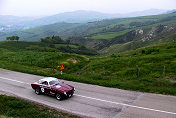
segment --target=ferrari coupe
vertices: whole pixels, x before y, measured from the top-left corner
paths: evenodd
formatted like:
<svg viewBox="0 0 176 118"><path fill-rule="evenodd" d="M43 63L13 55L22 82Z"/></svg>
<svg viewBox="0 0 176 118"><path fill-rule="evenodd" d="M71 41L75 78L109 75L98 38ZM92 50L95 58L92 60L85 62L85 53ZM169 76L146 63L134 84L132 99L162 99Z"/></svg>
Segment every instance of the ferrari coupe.
<svg viewBox="0 0 176 118"><path fill-rule="evenodd" d="M57 100L62 100L64 98L72 97L74 93L75 89L73 86L66 84L65 83L60 81L56 78L52 77L47 77L45 78L38 80L40 81L35 82L32 84L31 85L37 95L41 94L45 94L53 96L55 96Z"/></svg>

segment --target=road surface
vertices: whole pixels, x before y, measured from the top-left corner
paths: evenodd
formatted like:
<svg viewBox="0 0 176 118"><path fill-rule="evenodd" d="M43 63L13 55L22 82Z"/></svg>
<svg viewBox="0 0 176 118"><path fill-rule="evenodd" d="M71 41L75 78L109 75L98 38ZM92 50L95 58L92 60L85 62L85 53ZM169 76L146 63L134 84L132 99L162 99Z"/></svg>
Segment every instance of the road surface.
<svg viewBox="0 0 176 118"><path fill-rule="evenodd" d="M53 97L45 95L36 95L30 85L32 83L44 77L40 76L16 72L3 69L0 69L0 93L12 94L13 95L39 103L45 105L61 110L62 110L83 116L87 117L104 118L176 118L176 96L169 96L156 94L144 93L132 91L123 90L114 88L101 87L96 85L82 84L82 83L60 80L72 85L76 87L75 95L71 98L60 101L58 101Z"/></svg>

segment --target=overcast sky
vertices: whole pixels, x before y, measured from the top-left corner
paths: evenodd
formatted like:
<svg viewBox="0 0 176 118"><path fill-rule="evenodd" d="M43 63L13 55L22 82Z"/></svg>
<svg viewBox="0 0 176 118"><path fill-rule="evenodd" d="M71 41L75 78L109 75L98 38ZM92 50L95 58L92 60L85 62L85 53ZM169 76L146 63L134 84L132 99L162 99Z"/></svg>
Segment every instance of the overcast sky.
<svg viewBox="0 0 176 118"><path fill-rule="evenodd" d="M101 12L106 13L124 13L136 11L140 11L153 8L158 9L162 9L167 10L176 9L176 0L0 0L0 15L7 15L26 16L43 16L56 14L64 12L68 12L78 10L88 10Z"/></svg>

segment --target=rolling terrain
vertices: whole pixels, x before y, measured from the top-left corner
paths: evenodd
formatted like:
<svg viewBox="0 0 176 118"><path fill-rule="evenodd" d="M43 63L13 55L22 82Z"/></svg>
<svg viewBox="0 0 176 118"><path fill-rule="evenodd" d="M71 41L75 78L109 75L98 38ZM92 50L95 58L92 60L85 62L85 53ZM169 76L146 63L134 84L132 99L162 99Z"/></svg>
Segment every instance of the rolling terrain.
<svg viewBox="0 0 176 118"><path fill-rule="evenodd" d="M175 109L176 83L176 12L173 11L166 14L149 16L101 20L95 22L81 23L71 23L61 22L20 31L10 32L11 33L0 32L0 63L0 77L0 94L4 93L19 97L60 110L88 117L106 118L113 117L125 118L132 117L141 117L151 118L156 117L160 118L171 117L175 117L176 113ZM34 95L29 84L40 79L44 76L58 77L63 81L76 87L75 95L71 98L60 102L54 100L50 97L42 95L40 96ZM33 117L39 116L54 117L59 114L60 117L78 117L67 114L63 116L64 113L59 113L51 110L45 111L47 108L42 109L37 107L32 107L33 104L27 103L18 99L0 95L0 117L11 116L24 117L28 114L33 113ZM7 36L20 36L20 40L10 40L3 41ZM20 112L26 109L38 110L39 112L22 113ZM62 75L58 68L64 63L65 68ZM172 96L165 96L167 95L174 95Z"/></svg>
<svg viewBox="0 0 176 118"><path fill-rule="evenodd" d="M86 47L95 49L99 51L100 53L105 54L109 54L135 49L153 44L156 44L162 42L169 42L175 40L175 35L176 13L175 12L171 13L158 15L127 18L111 19L85 23L64 23L66 22L57 23L49 25L42 26L26 30L13 32L9 33L0 33L0 40L6 40L4 39L8 36L17 35L20 37L20 40L27 41L38 41L42 38L49 36L57 35L67 40L69 40L74 43L81 43L85 45Z"/></svg>
<svg viewBox="0 0 176 118"><path fill-rule="evenodd" d="M67 80L76 81L86 83L93 84L110 87L133 90L166 94L175 95L176 91L175 86L176 75L175 68L175 59L176 45L175 41L171 43L165 43L153 46L130 51L121 53L113 54L108 56L96 57L88 57L80 55L66 53L56 52L52 50L26 50L25 47L31 47L28 42L5 41L0 43L0 67L3 68L23 72L36 74L46 76L54 76L59 78L63 78ZM63 64L64 64L66 68L64 71L65 74L61 75L59 71L57 70L57 66ZM135 66L139 66L139 75L135 74L138 73ZM164 76L163 73L164 65L166 69Z"/></svg>
<svg viewBox="0 0 176 118"><path fill-rule="evenodd" d="M14 31L27 29L38 26L46 25L55 23L59 22L76 23L85 23L89 22L94 21L111 18L130 17L152 15L160 14L168 12L171 12L169 11L158 9L148 9L150 10L140 11L124 14L112 14L102 13L94 11L79 10L77 11L69 12L65 12L53 15L47 16L38 16L32 17L22 16L4 15L0 15L0 31L5 32L9 32Z"/></svg>
<svg viewBox="0 0 176 118"><path fill-rule="evenodd" d="M86 23L58 23L12 33L14 35L18 35L21 41L4 41L0 42L0 46L1 54L0 58L1 60L0 67L18 71L42 75L45 76L52 76L59 77L61 76L57 69L57 65L64 64L66 67L65 74L62 75L64 79L69 80L111 87L141 91L175 95L175 61L176 21L176 12L166 14L149 16L147 16L104 20ZM58 35L66 38L63 40L55 35ZM162 72L164 67L167 67L166 72ZM2 33L0 35L6 37L6 34ZM136 69L137 65L140 70L140 72ZM37 42L29 42L34 40ZM100 53L98 54L95 50L96 50ZM88 48L93 48L93 50ZM161 74L166 73L166 75Z"/></svg>
<svg viewBox="0 0 176 118"><path fill-rule="evenodd" d="M150 27L154 25L165 24L169 24L169 23L173 24L175 23L175 19L176 13L168 13L170 14L157 15L151 16L147 16L128 18L123 18L104 20L96 21L94 22L84 23L75 27L72 27L73 24L75 24L76 23L71 24L67 23L69 24L63 22L59 23L48 25L43 27L35 28L18 32L14 32L15 33L18 35L19 33L19 36L26 32L30 32L29 33L38 35L43 33L45 31L40 30L41 29L47 29L47 31L55 32L59 32L59 36L66 38L70 37L71 36L80 36L89 37L96 36L102 34L107 34L131 30L135 28L140 28L145 26ZM33 40L29 34L29 38L22 37L23 39L21 40L26 40L31 41ZM14 33L12 31L12 34L11 33L8 35L12 35ZM40 31L38 32L34 32L37 30L38 30ZM58 31L57 31L56 26L58 29ZM96 39L98 39L97 36ZM63 27L62 24L62 23L63 23ZM67 27L66 29L64 28ZM53 27L54 25L55 27ZM51 35L53 35L52 33ZM1 40L3 40L2 38Z"/></svg>
<svg viewBox="0 0 176 118"><path fill-rule="evenodd" d="M176 21L175 23L176 18L175 13L171 13L173 14L168 14L156 16L152 16L140 17L128 19L124 19L116 24L109 25L105 27L92 30L88 33L84 33L88 35L86 35L78 38L73 36L74 37L68 38L73 42L79 42L84 44L88 47L90 47L96 49L105 54L109 54L114 53L125 51L133 49L136 49L140 47L146 46L163 42L169 42L175 40L176 26L175 28Z"/></svg>

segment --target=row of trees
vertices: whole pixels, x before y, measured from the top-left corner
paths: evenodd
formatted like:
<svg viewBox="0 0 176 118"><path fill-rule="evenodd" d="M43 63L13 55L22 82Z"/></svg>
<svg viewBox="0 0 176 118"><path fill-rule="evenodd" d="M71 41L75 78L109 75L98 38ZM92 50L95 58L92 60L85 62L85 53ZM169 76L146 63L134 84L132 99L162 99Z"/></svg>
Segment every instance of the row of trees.
<svg viewBox="0 0 176 118"><path fill-rule="evenodd" d="M20 37L18 36L12 36L10 37L6 37L6 40L14 40L18 41Z"/></svg>

